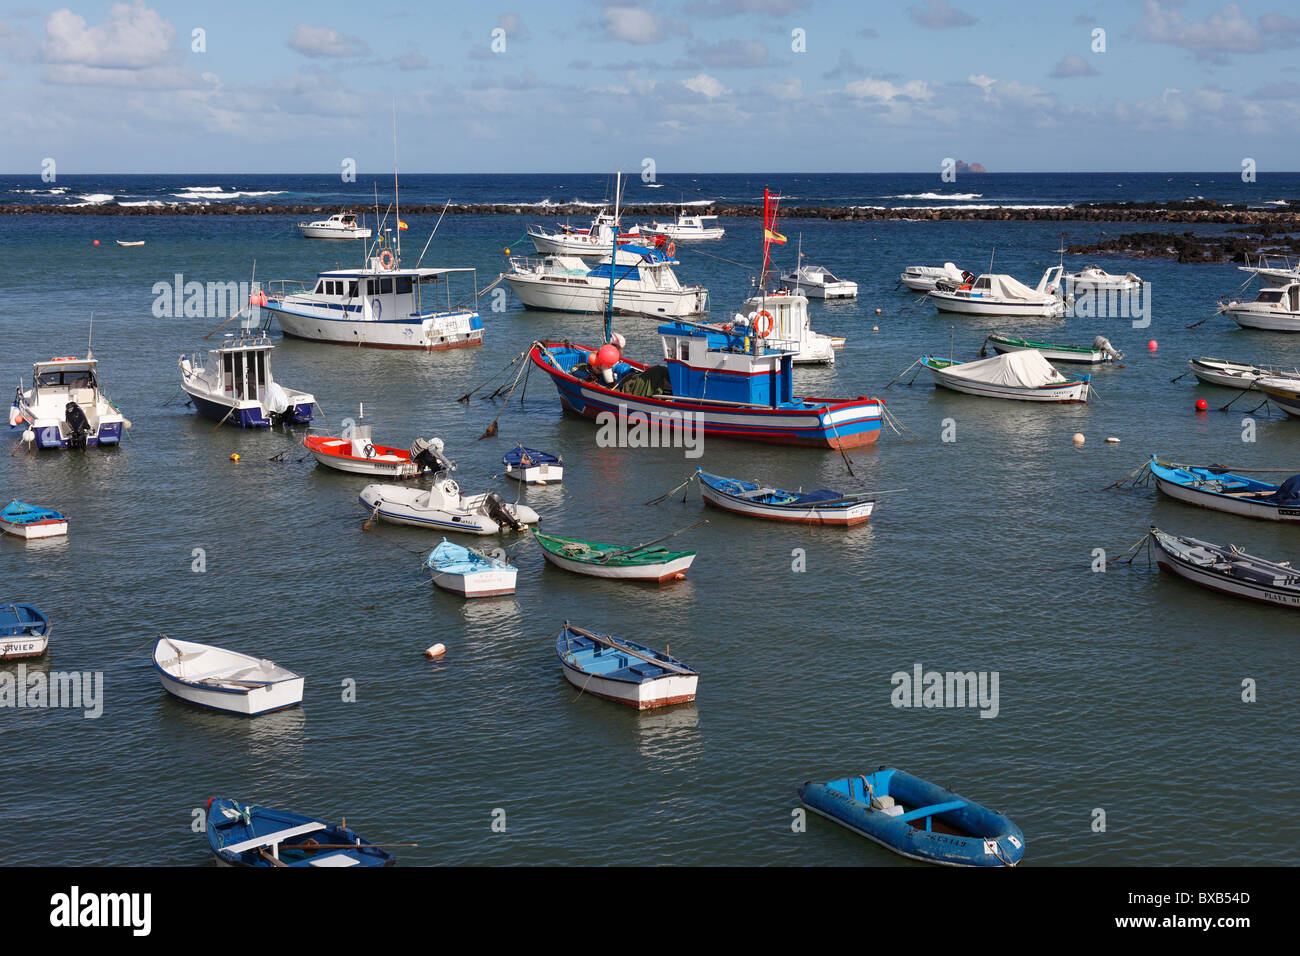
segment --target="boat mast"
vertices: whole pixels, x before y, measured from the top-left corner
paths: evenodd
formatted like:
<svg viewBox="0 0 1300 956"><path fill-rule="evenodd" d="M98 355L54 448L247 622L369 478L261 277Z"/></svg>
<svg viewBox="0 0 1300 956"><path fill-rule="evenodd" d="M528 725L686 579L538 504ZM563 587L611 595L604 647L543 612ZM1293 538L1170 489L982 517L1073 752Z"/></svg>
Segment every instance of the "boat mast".
<svg viewBox="0 0 1300 956"><path fill-rule="evenodd" d="M609 293L604 318L604 340L607 344L612 341L613 332L612 327L614 290L618 245L618 225L620 209L621 169L616 174L615 217L611 242L610 282Z"/></svg>
<svg viewBox="0 0 1300 956"><path fill-rule="evenodd" d="M394 96L393 103L393 141L394 163L395 211L397 222L397 230L395 260L394 265L399 267L401 255L400 250L401 237L400 200L398 190L397 136L395 100Z"/></svg>

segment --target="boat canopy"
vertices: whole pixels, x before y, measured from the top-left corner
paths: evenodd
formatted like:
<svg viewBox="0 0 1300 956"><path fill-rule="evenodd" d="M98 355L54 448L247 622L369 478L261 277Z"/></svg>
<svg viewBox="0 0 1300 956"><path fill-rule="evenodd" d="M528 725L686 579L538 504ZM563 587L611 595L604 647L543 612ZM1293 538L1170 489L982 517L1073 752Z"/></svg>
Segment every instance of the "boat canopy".
<svg viewBox="0 0 1300 956"><path fill-rule="evenodd" d="M1270 501L1282 507L1291 507L1300 506L1300 475L1296 475L1285 480L1272 495L1267 496Z"/></svg>
<svg viewBox="0 0 1300 956"><path fill-rule="evenodd" d="M1034 388L1069 381L1036 350L1021 350L1006 353L982 360L952 365L943 370L946 375L970 381L1011 387Z"/></svg>

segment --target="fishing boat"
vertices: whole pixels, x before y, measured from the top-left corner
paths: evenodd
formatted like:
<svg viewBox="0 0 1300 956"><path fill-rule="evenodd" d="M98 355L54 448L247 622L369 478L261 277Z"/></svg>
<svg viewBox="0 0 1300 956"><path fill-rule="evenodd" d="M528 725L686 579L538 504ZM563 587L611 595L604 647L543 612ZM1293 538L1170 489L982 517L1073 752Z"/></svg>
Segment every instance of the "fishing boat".
<svg viewBox="0 0 1300 956"><path fill-rule="evenodd" d="M1153 454L1147 466L1159 490L1173 499L1215 510L1246 517L1300 524L1300 475L1292 476L1278 486L1237 474L1217 466L1201 467L1162 462Z"/></svg>
<svg viewBox="0 0 1300 956"><path fill-rule="evenodd" d="M466 598L503 596L513 594L516 588L517 568L504 561L444 540L430 552L424 563L431 573L433 585Z"/></svg>
<svg viewBox="0 0 1300 956"><path fill-rule="evenodd" d="M905 857L925 862L955 866L1016 866L1026 850L1022 830L1005 815L900 769L882 767L877 772L818 783L806 782L797 789L800 801L810 810Z"/></svg>
<svg viewBox="0 0 1300 956"><path fill-rule="evenodd" d="M1069 293L1076 294L1099 291L1116 291L1129 292L1139 290L1142 285L1142 278L1131 272L1122 275L1109 273L1097 266L1093 265L1065 276L1066 289Z"/></svg>
<svg viewBox="0 0 1300 956"><path fill-rule="evenodd" d="M35 539L62 536L68 534L68 518L58 511L37 507L15 500L0 510L0 532L27 539Z"/></svg>
<svg viewBox="0 0 1300 956"><path fill-rule="evenodd" d="M39 656L46 651L52 627L47 616L31 604L15 602L0 604L0 661Z"/></svg>
<svg viewBox="0 0 1300 956"><path fill-rule="evenodd" d="M709 474L697 468L703 501L714 507L749 517L797 523L849 527L866 522L874 510L875 499L867 494L846 494L824 489L806 493L788 491L759 483Z"/></svg>
<svg viewBox="0 0 1300 956"><path fill-rule="evenodd" d="M372 235L372 230L358 222L358 218L354 213L345 211L331 215L327 219L301 223L297 225L303 237L315 239L369 239Z"/></svg>
<svg viewBox="0 0 1300 956"><path fill-rule="evenodd" d="M384 848L364 840L344 823L334 826L304 815L252 805L243 805L235 800L211 797L206 804L206 833L211 851L219 866L242 867L323 867L392 866L396 858Z"/></svg>
<svg viewBox="0 0 1300 956"><path fill-rule="evenodd" d="M698 552L693 551L671 551L661 546L645 545L630 547L534 532L534 537L542 548L545 559L555 566L578 574L609 579L660 583L684 579Z"/></svg>
<svg viewBox="0 0 1300 956"><path fill-rule="evenodd" d="M1266 375L1255 380L1254 389L1267 395L1271 401L1279 407L1289 416L1300 417L1300 375Z"/></svg>
<svg viewBox="0 0 1300 956"><path fill-rule="evenodd" d="M726 230L717 225L718 216L709 214L692 214L683 208L673 222L663 223L657 221L639 227L641 233L656 236L662 236L680 242L713 241L723 239Z"/></svg>
<svg viewBox="0 0 1300 956"><path fill-rule="evenodd" d="M1222 304L1221 311L1244 328L1290 332L1300 332L1300 280L1283 284L1271 285L1261 288L1256 299L1249 301L1231 299Z"/></svg>
<svg viewBox="0 0 1300 956"><path fill-rule="evenodd" d="M679 660L636 642L595 633L566 621L556 639L556 652L566 679L584 692L641 710L693 702L696 696L699 674Z"/></svg>
<svg viewBox="0 0 1300 956"><path fill-rule="evenodd" d="M273 378L271 354L275 347L266 333L245 324L238 334L226 335L223 345L207 351L203 358L197 353L180 357L181 385L200 414L219 423L242 428L262 428L280 424L293 425L311 422L315 401L312 394L285 388Z"/></svg>
<svg viewBox="0 0 1300 956"><path fill-rule="evenodd" d="M504 473L507 477L525 484L544 485L562 481L563 474L562 457L551 454L517 444L515 448L505 454L501 460L505 469Z"/></svg>
<svg viewBox="0 0 1300 956"><path fill-rule="evenodd" d="M900 283L914 291L927 292L934 289L938 281L946 280L956 287L966 281L973 281L974 275L959 269L953 262L946 262L943 267L923 266L907 266L900 275Z"/></svg>
<svg viewBox="0 0 1300 956"><path fill-rule="evenodd" d="M964 281L954 287L940 282L928 295L941 312L981 316L1000 316L1059 317L1064 314L1065 305L1060 287L1061 265L1047 268L1036 287L1031 289L1008 274L984 274L972 281Z"/></svg>
<svg viewBox="0 0 1300 956"><path fill-rule="evenodd" d="M791 286L809 298L836 299L857 297L858 287L855 282L837 278L825 266L806 264L780 278L782 282Z"/></svg>
<svg viewBox="0 0 1300 956"><path fill-rule="evenodd" d="M98 360L88 350L87 357L65 356L33 364L32 387L25 392L20 384L17 388L10 415L10 427L26 426L22 441L35 444L38 449L75 449L119 444L130 423L101 388Z"/></svg>
<svg viewBox="0 0 1300 956"><path fill-rule="evenodd" d="M1189 368L1201 382L1242 390L1253 389L1256 381L1262 377L1279 374L1279 370L1273 367L1232 362L1210 357L1201 357L1188 360Z"/></svg>
<svg viewBox="0 0 1300 956"><path fill-rule="evenodd" d="M835 348L844 346L844 341L813 331L808 310L808 299L798 290L783 287L748 298L730 324L729 329L743 333L759 333L769 347L786 350L792 353L792 364L835 364Z"/></svg>
<svg viewBox="0 0 1300 956"><path fill-rule="evenodd" d="M371 484L362 489L358 499L374 516L388 522L435 530L449 530L482 535L495 534L505 529L522 530L525 525L534 524L540 520L537 512L525 505L507 502L494 492L463 496L455 480L440 476L430 490L387 484Z"/></svg>
<svg viewBox="0 0 1300 956"><path fill-rule="evenodd" d="M153 651L153 663L165 691L180 700L202 708L245 716L257 716L301 704L304 686L304 678L268 660L217 647L160 636Z"/></svg>
<svg viewBox="0 0 1300 956"><path fill-rule="evenodd" d="M1018 350L971 362L962 362L925 355L917 361L930 371L937 386L960 392L986 397L1024 401L1066 403L1087 403L1090 387L1090 376L1073 377L1062 374L1035 350Z"/></svg>
<svg viewBox="0 0 1300 956"><path fill-rule="evenodd" d="M140 247L146 245L144 240L133 241L115 240L117 245L121 247Z"/></svg>
<svg viewBox="0 0 1300 956"><path fill-rule="evenodd" d="M851 399L796 398L793 393L794 350L766 340L773 331L764 315L761 326L709 325L679 319L658 327L664 364L651 366L624 358L622 337L612 331L612 300L605 310L604 344L597 350L567 342L534 342L528 359L549 376L557 389L563 410L595 420L603 413L622 427L647 427L671 441L681 438L685 430L710 438L721 437L769 443L836 449L863 446L878 439L883 415L883 401L863 396ZM765 191L764 258L758 284L763 288L770 269L770 244L775 241L776 197Z"/></svg>
<svg viewBox="0 0 1300 956"><path fill-rule="evenodd" d="M591 268L578 256L553 255L540 258L514 257L509 260L512 271L502 274L515 296L528 309L582 313L599 313L605 308L610 285L614 283L614 308L615 312L671 316L694 316L707 312L708 292L703 286L681 284L672 267L679 264L671 247L657 248L629 243L620 246L616 256L607 256Z"/></svg>
<svg viewBox="0 0 1300 956"><path fill-rule="evenodd" d="M1166 532L1152 526L1150 536L1156 547L1156 558L1158 566L1200 586L1232 596L1285 607L1300 608L1300 573L1287 562L1275 563L1251 555L1233 545L1224 546Z"/></svg>
<svg viewBox="0 0 1300 956"><path fill-rule="evenodd" d="M1032 350L1041 354L1047 361L1077 364L1100 364L1121 360L1124 354L1117 349L1103 336L1096 336L1091 347L1056 344L1003 335L994 333L986 338L985 345L1000 354L1011 352ZM981 356L985 355L985 349L981 348Z"/></svg>

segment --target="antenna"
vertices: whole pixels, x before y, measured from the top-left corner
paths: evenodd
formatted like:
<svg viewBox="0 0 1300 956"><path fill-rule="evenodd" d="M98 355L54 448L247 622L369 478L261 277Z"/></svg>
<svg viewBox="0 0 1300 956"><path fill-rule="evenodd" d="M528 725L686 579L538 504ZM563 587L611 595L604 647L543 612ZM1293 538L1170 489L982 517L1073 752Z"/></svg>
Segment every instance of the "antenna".
<svg viewBox="0 0 1300 956"><path fill-rule="evenodd" d="M90 325L88 338L87 359L93 358L92 346L93 340L93 323L94 313L92 310L90 317Z"/></svg>
<svg viewBox="0 0 1300 956"><path fill-rule="evenodd" d="M398 224L396 248L396 265L400 265L401 222L400 217L400 200L398 190L397 134L395 96L392 103L393 123L394 182L395 190L395 212Z"/></svg>

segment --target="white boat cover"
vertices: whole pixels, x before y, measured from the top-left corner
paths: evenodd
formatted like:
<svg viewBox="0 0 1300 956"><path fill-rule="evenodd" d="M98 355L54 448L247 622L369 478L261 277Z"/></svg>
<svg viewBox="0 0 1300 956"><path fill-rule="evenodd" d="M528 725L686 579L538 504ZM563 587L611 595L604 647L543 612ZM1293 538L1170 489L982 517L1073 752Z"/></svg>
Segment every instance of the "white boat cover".
<svg viewBox="0 0 1300 956"><path fill-rule="evenodd" d="M978 277L982 280L987 280L988 284L987 288L980 288L978 282L975 291L981 293L983 297L1004 300L1044 301L1047 296L1027 286L1010 275L1002 274L988 274Z"/></svg>
<svg viewBox="0 0 1300 956"><path fill-rule="evenodd" d="M944 374L961 379L995 385L1012 387L1035 388L1068 380L1036 350L1019 350L1009 352L985 359L952 366L944 370Z"/></svg>
<svg viewBox="0 0 1300 956"><path fill-rule="evenodd" d="M283 414L290 406L288 395L278 383L272 382L268 387L265 394L264 403L267 410L275 414Z"/></svg>

